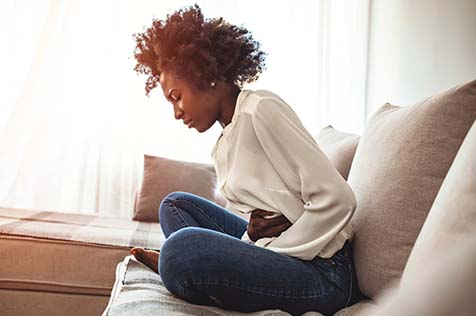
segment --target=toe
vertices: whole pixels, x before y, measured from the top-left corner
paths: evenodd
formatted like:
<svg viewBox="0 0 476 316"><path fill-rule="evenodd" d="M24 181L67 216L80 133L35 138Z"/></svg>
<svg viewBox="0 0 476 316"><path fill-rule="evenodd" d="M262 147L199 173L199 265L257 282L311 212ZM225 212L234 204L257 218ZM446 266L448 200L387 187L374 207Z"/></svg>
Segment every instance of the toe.
<svg viewBox="0 0 476 316"><path fill-rule="evenodd" d="M130 253L134 255L138 255L139 253L139 255L144 252L143 248L137 247L133 247L135 248L130 249Z"/></svg>

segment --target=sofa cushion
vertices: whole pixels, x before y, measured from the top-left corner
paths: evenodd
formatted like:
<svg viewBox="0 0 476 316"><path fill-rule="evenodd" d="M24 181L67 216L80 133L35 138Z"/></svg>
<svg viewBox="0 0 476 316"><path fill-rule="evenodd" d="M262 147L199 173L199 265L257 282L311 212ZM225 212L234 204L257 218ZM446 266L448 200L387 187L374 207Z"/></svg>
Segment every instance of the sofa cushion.
<svg viewBox="0 0 476 316"><path fill-rule="evenodd" d="M29 315L40 316L62 316L66 315L83 316L100 315L108 303L109 295L63 293L31 290L20 290L0 289L0 308L2 316L25 316Z"/></svg>
<svg viewBox="0 0 476 316"><path fill-rule="evenodd" d="M408 278L413 277L442 256L446 255L446 251L462 241L475 238L476 234L476 121L465 139L439 191L410 255L402 277L402 282L406 282Z"/></svg>
<svg viewBox="0 0 476 316"><path fill-rule="evenodd" d="M343 309L342 309L333 315L334 316L352 316L361 314L365 315L377 309L377 306L374 301L370 300L362 300L350 306Z"/></svg>
<svg viewBox="0 0 476 316"><path fill-rule="evenodd" d="M223 206L224 201L215 196L216 180L215 170L213 164L206 164L180 161L147 155L144 155L144 171L142 184L138 194L133 219L138 221L159 222L159 218L158 213L160 204L163 199L168 194L175 191L183 191L195 194L217 203Z"/></svg>
<svg viewBox="0 0 476 316"><path fill-rule="evenodd" d="M329 125L321 129L315 138L319 146L342 176L343 178L347 180L351 165L360 139L360 135L342 132Z"/></svg>
<svg viewBox="0 0 476 316"><path fill-rule="evenodd" d="M164 286L160 276L144 265L136 260L133 256L127 256L122 262L117 265L116 274L116 280L109 303L102 316L124 316L135 315L148 316L156 315L179 316L187 315L204 316L212 315L233 316L245 315L256 316L289 316L290 314L280 310L267 310L249 313L243 313L235 311L222 309L218 307L192 304L172 294ZM312 314L318 316L320 314Z"/></svg>
<svg viewBox="0 0 476 316"><path fill-rule="evenodd" d="M138 246L155 249L160 249L165 238L159 224L136 222L128 219L79 214L73 214L5 208L0 208L0 289L37 291L72 294L108 296L114 282L114 271L117 264L128 254L131 247Z"/></svg>
<svg viewBox="0 0 476 316"><path fill-rule="evenodd" d="M136 260L133 256L128 256L116 266L116 279L109 302L102 316L155 315L180 316L185 315L195 315L197 316L206 315L238 316L242 315L259 316L289 316L290 314L281 310L265 310L256 312L244 313L231 310L224 310L220 308L212 306L192 304L172 294L164 286L160 276L149 268ZM334 316L351 316L363 313L368 313L377 308L373 301L369 300L364 300L337 312ZM303 314L302 316L322 316L320 312L310 311Z"/></svg>
<svg viewBox="0 0 476 316"><path fill-rule="evenodd" d="M464 239L441 253L438 259L432 262L409 277L406 282L401 282L400 286L396 285L385 291L377 300L378 308L370 312L356 314L360 316L444 316L450 315L467 316L475 316L476 302L474 298L476 290L476 239Z"/></svg>
<svg viewBox="0 0 476 316"><path fill-rule="evenodd" d="M355 265L360 287L364 295L373 298L392 281L400 277L414 243L445 176L463 140L476 116L476 81L472 81L425 99L411 106L403 107L385 104L372 116L358 146L350 172L348 181L356 195L357 207L352 222L355 232L353 243Z"/></svg>

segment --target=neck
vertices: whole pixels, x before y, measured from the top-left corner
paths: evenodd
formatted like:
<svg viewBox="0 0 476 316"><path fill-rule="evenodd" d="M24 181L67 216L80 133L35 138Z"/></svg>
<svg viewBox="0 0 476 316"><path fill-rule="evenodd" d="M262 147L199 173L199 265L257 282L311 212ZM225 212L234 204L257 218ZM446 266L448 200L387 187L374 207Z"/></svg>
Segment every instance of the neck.
<svg viewBox="0 0 476 316"><path fill-rule="evenodd" d="M231 123L233 115L235 110L237 98L241 90L237 86L233 86L227 85L224 89L223 100L222 98L221 105L222 109L218 120L221 126L224 128Z"/></svg>

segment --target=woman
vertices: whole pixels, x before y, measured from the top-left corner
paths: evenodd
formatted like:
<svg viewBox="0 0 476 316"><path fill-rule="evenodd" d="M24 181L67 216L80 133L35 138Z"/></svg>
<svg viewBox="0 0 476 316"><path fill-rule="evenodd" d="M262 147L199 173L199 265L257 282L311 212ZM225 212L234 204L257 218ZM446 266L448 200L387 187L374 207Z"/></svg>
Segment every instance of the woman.
<svg viewBox="0 0 476 316"><path fill-rule="evenodd" d="M227 209L198 196L184 192L173 192L162 201L159 211L159 220L166 238L160 253L142 248L131 248L132 255L161 275L164 284L170 292L194 304L209 305L246 312L270 309L280 309L298 316L310 310L330 314L351 304L357 299L358 287L353 266L350 242L353 233L350 221L355 209L355 198L350 188L325 156L292 109L276 94L263 90L241 90L242 84L255 81L264 68L264 54L245 28L231 25L220 19L204 19L200 7L196 5L168 15L165 21L154 20L153 25L142 33L136 34L136 71L147 75L146 94L160 85L165 96L173 105L175 118L201 133L207 131L217 120L224 129L212 151L220 190L227 201ZM250 214L249 222L226 209Z"/></svg>

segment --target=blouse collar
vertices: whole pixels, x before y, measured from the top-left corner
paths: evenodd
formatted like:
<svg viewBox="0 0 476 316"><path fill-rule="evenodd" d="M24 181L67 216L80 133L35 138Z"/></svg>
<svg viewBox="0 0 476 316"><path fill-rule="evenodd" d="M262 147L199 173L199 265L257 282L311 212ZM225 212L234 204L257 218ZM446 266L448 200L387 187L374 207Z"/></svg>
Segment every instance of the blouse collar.
<svg viewBox="0 0 476 316"><path fill-rule="evenodd" d="M244 89L239 93L237 98L233 115L229 124L224 127L221 133L218 138L214 147L212 150L212 156L213 156L217 148L217 146L222 136L226 136L232 129L235 123L236 123L236 119L237 117L244 100L248 94L253 91Z"/></svg>

